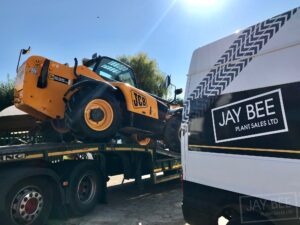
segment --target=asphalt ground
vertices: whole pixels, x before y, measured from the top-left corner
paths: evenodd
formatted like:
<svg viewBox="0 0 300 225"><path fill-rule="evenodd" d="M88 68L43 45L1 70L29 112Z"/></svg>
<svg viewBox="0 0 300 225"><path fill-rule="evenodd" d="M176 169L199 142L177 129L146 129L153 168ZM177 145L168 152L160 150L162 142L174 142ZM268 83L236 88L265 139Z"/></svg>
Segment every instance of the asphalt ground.
<svg viewBox="0 0 300 225"><path fill-rule="evenodd" d="M181 209L182 194L180 181L176 180L154 185L146 181L143 189L139 189L132 181L127 181L127 183L122 184L122 176L116 176L111 178L108 185L108 204L99 204L94 210L84 217L76 218L71 218L67 220L50 220L48 225L120 225L154 225L158 224L165 225L181 225L185 224Z"/></svg>

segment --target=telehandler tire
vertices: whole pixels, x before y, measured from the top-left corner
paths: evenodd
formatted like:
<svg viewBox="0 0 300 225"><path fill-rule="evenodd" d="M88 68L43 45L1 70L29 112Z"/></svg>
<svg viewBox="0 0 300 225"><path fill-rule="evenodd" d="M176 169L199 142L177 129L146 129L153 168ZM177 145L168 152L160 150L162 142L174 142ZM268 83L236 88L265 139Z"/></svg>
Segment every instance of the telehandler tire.
<svg viewBox="0 0 300 225"><path fill-rule="evenodd" d="M153 140L152 139L148 137L144 137L143 135L138 134L134 134L130 137L135 141L133 142L139 145L144 146L150 145Z"/></svg>
<svg viewBox="0 0 300 225"><path fill-rule="evenodd" d="M117 132L121 123L121 114L120 105L113 94L114 93L108 92L100 94L96 93L94 89L89 89L85 88L78 91L73 95L67 103L65 114L65 118L67 126L78 140L85 142L106 142L113 138Z"/></svg>
<svg viewBox="0 0 300 225"><path fill-rule="evenodd" d="M167 122L164 133L164 142L169 149L171 151L175 152L180 153L181 146L180 133L181 122L181 118L177 116L173 116L175 117L170 118Z"/></svg>

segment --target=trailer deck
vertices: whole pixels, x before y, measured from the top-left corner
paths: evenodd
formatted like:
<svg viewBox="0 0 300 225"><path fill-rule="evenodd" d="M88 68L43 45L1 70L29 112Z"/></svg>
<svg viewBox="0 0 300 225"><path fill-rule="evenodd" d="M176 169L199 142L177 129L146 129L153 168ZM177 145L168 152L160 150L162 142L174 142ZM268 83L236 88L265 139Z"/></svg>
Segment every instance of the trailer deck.
<svg viewBox="0 0 300 225"><path fill-rule="evenodd" d="M150 154L153 164L152 170L150 174L152 177L154 183L159 183L161 182L179 178L180 176L181 165L180 160L180 154L169 151L156 146L148 147L144 147L132 145L117 144L113 145L94 143L89 144L83 143L41 143L37 144L30 144L6 146L0 146L0 164L23 162L31 160L41 160L49 162L56 162L73 159L91 159L96 158L100 154L124 152L125 153L133 153ZM157 174L162 172L167 173L171 173L171 175L162 177Z"/></svg>
<svg viewBox="0 0 300 225"><path fill-rule="evenodd" d="M81 216L90 212L98 202L109 202L107 198L107 184L111 176L122 175L124 180L134 179L136 186L139 190L145 187L144 182L155 184L180 178L181 174L181 155L164 149L164 145L158 141L146 146L141 146L133 144L121 144L121 139L111 140L111 144L97 143L63 142L63 138L52 137L52 132L48 133L47 127L35 122L32 129L28 129L21 126L20 129L7 129L6 125L0 129L0 184L1 188L0 199L0 211L1 223L8 225L14 224L29 224L36 225L45 224L50 214L54 214L66 218L70 216ZM36 203L32 211L27 210L32 203ZM150 179L143 179L145 175L150 175ZM41 205L46 206L40 212ZM12 116L9 121L15 120Z"/></svg>

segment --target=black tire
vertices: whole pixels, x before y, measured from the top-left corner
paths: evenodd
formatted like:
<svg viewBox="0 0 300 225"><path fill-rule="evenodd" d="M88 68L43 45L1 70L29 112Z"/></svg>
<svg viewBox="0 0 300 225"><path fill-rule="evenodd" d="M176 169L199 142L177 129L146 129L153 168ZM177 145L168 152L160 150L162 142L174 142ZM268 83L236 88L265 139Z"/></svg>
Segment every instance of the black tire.
<svg viewBox="0 0 300 225"><path fill-rule="evenodd" d="M70 202L68 206L69 211L72 216L82 216L88 213L94 209L100 198L102 189L102 181L103 177L100 174L100 169L90 163L82 163L82 164L74 168L70 175L69 180L69 188L70 188L69 192Z"/></svg>
<svg viewBox="0 0 300 225"><path fill-rule="evenodd" d="M152 144L154 140L149 137L145 136L141 134L132 134L130 138L131 138L133 144L143 146L148 146Z"/></svg>
<svg viewBox="0 0 300 225"><path fill-rule="evenodd" d="M13 187L6 195L5 202L5 206L3 218L1 216L1 224L10 225L44 225L47 221L52 208L53 198L53 190L51 185L46 179L38 178L31 178L20 182Z"/></svg>
<svg viewBox="0 0 300 225"><path fill-rule="evenodd" d="M181 119L179 116L174 116L168 120L165 128L164 137L164 141L166 145L169 149L170 151L174 151L175 152L180 153L181 145L180 135Z"/></svg>
<svg viewBox="0 0 300 225"><path fill-rule="evenodd" d="M71 131L74 136L79 140L85 142L106 142L115 136L118 130L121 123L121 113L120 106L119 102L115 99L114 93L108 92L103 93L100 95L93 89L84 88L76 92L70 99L66 105L65 118L67 126ZM99 131L92 129L87 123L85 119L85 110L88 104L94 100L102 100L108 103L113 111L112 115L110 114L113 118L111 124L107 129Z"/></svg>

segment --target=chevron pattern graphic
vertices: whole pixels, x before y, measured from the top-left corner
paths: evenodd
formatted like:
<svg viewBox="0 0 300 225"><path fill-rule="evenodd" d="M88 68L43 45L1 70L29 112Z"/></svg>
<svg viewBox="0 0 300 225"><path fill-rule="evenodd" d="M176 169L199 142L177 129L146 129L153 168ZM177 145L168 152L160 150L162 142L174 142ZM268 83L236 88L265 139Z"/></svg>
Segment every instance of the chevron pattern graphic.
<svg viewBox="0 0 300 225"><path fill-rule="evenodd" d="M210 71L191 93L184 103L183 122L187 123L191 115L202 116L204 113L221 93L239 74L252 60L253 58L284 25L296 13L299 8L297 8L292 10L245 29L237 39L233 43L230 47L221 57Z"/></svg>

